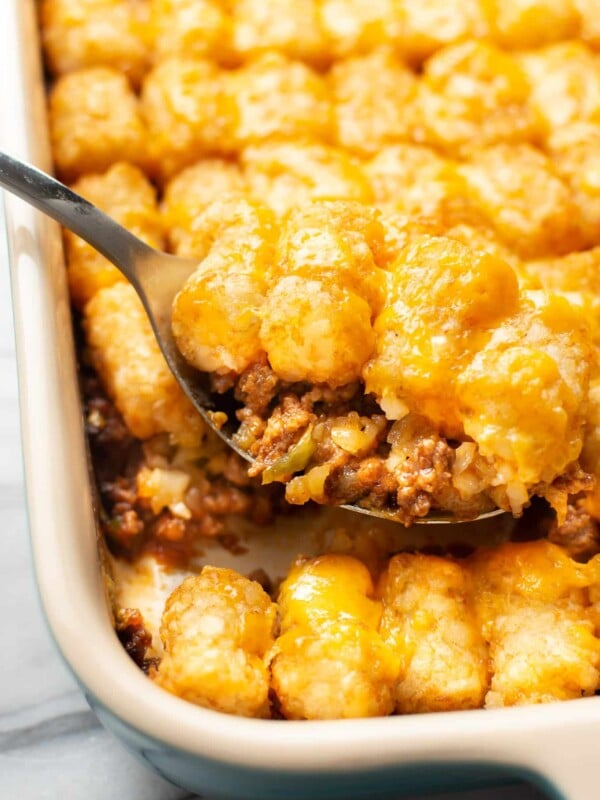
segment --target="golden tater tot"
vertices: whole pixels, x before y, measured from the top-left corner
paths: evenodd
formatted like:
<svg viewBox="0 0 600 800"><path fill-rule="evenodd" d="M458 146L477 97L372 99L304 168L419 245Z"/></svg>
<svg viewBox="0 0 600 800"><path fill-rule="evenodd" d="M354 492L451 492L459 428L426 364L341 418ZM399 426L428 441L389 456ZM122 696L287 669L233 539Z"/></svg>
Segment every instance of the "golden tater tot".
<svg viewBox="0 0 600 800"><path fill-rule="evenodd" d="M600 344L600 246L586 251L573 253L560 257L528 261L522 266L527 273L539 280L540 285L548 292L561 295L567 298L571 304L582 312L589 323L595 341Z"/></svg>
<svg viewBox="0 0 600 800"><path fill-rule="evenodd" d="M208 254L186 282L174 300L172 323L173 333L178 346L185 358L197 369L222 373L241 372L251 363L259 358L262 352L259 336L261 310L268 284L267 275L274 257L276 233L273 214L269 209L242 198L231 196L229 200L214 204L200 221L200 230L205 223L208 235L213 241ZM216 230L210 220L221 214L221 228Z"/></svg>
<svg viewBox="0 0 600 800"><path fill-rule="evenodd" d="M463 429L452 387L460 364L466 362L487 337L487 330L517 308L518 288L516 275L506 263L483 251L473 251L457 241L444 237L424 236L417 238L402 251L390 268L391 274L386 304L375 322L376 352L364 371L367 392L373 392L389 418L398 418L411 410L426 416L447 435L460 435Z"/></svg>
<svg viewBox="0 0 600 800"><path fill-rule="evenodd" d="M161 175L167 179L177 171L197 161L203 155L228 151L231 147L231 139L235 116L233 102L226 93L223 74L213 62L189 57L173 57L160 62L145 78L142 89L141 102L141 111L147 123L151 147Z"/></svg>
<svg viewBox="0 0 600 800"><path fill-rule="evenodd" d="M454 156L467 157L474 148L501 142L519 142L535 140L539 135L539 122L528 106L529 86L525 73L517 61L508 54L488 43L477 41L468 41L449 46L435 54L425 65L419 96L419 122L421 127L417 132L417 138Z"/></svg>
<svg viewBox="0 0 600 800"><path fill-rule="evenodd" d="M104 174L83 176L72 188L148 244L160 250L164 247L163 229L158 214L155 190L142 172L137 167L121 162L114 165ZM66 229L64 234L70 294L73 302L81 308L99 289L125 280L123 274L86 242Z"/></svg>
<svg viewBox="0 0 600 800"><path fill-rule="evenodd" d="M322 24L326 34L332 58L345 57L369 52L380 45L393 45L399 42L403 29L404 12L398 0L320 0Z"/></svg>
<svg viewBox="0 0 600 800"><path fill-rule="evenodd" d="M172 56L180 56L200 58L211 58L221 62L226 62L231 59L231 49L232 23L221 2L217 0L150 0L150 34L153 45L153 54L156 61Z"/></svg>
<svg viewBox="0 0 600 800"><path fill-rule="evenodd" d="M56 75L94 66L105 66L114 68L124 73L135 83L139 83L149 64L149 49L145 38L146 4L137 0L44 0L40 5L40 18L46 57L50 71Z"/></svg>
<svg viewBox="0 0 600 800"><path fill-rule="evenodd" d="M580 248L583 243L582 222L572 191L558 176L550 159L529 145L516 145L500 144L477 153L460 168L467 181L470 198L497 232L498 236L524 258L533 258L567 253Z"/></svg>
<svg viewBox="0 0 600 800"><path fill-rule="evenodd" d="M441 226L441 230L457 222L482 217L468 197L468 187L455 162L442 156L429 147L407 143L382 148L376 156L365 164L365 171L372 184L377 205L413 217L423 217L436 222Z"/></svg>
<svg viewBox="0 0 600 800"><path fill-rule="evenodd" d="M374 340L371 322L373 314L382 304L385 274L377 265L378 256L383 254L383 229L374 211L358 204L344 203L315 203L293 211L282 228L274 286L270 289L262 314L260 337L272 367L284 380L323 383L335 387L358 379L365 361L370 356Z"/></svg>
<svg viewBox="0 0 600 800"><path fill-rule="evenodd" d="M463 243L473 250L485 251L503 260L515 270L521 286L526 289L529 285L527 281L529 276L525 275L521 259L506 245L501 241L493 230L477 218L477 213L467 205L467 210L463 215L467 220L466 222L460 221L443 228L443 235Z"/></svg>
<svg viewBox="0 0 600 800"><path fill-rule="evenodd" d="M263 660L273 641L276 608L260 585L229 569L205 566L199 575L188 577L169 597L165 606L160 632L166 653L153 675L156 683L168 691L190 702L216 710L248 717L264 717L269 715L269 676Z"/></svg>
<svg viewBox="0 0 600 800"><path fill-rule="evenodd" d="M559 128L550 135L547 142L547 149L558 172L571 188L581 216L586 245L600 245L600 125L581 122Z"/></svg>
<svg viewBox="0 0 600 800"><path fill-rule="evenodd" d="M166 183L162 205L162 214L170 246L177 255L203 257L206 247L206 233L201 222L201 215L210 204L230 194L243 194L248 190L248 184L237 164L219 159L205 159L183 170Z"/></svg>
<svg viewBox="0 0 600 800"><path fill-rule="evenodd" d="M598 685L600 660L600 642L596 637L586 604L584 590L592 578L586 567L571 560L562 549L545 540L519 544L511 543L480 551L470 558L468 564L474 581L475 605L485 639L489 646L491 685L485 701L486 707L539 703L569 699L593 694Z"/></svg>
<svg viewBox="0 0 600 800"><path fill-rule="evenodd" d="M202 258L209 252L213 245L235 251L239 260L241 268L250 267L255 263L257 253L260 254L265 270L271 272L275 269L274 260L271 250L276 242L279 230L277 220L272 210L263 203L255 200L244 193L230 192L209 204L197 219L194 229L199 248L198 255Z"/></svg>
<svg viewBox="0 0 600 800"><path fill-rule="evenodd" d="M260 313L264 300L267 286L262 272L258 269L247 272L238 271L238 258L228 249L223 252L216 250L207 256L176 297L173 309L173 331L178 347L188 362L200 370L224 374L232 372L240 373L254 361L259 359L262 349L259 337Z"/></svg>
<svg viewBox="0 0 600 800"><path fill-rule="evenodd" d="M367 717L391 713L394 705L393 691L401 659L383 640L377 630L381 616L381 603L373 599L374 589L370 574L363 564L348 555L326 555L307 561L298 561L282 585L278 597L281 619L281 633L269 655L272 678L272 686L283 714L287 719L326 719Z"/></svg>
<svg viewBox="0 0 600 800"><path fill-rule="evenodd" d="M558 41L571 39L579 34L580 18L574 0L492 0L493 30L493 38L499 45L515 50L538 47Z"/></svg>
<svg viewBox="0 0 600 800"><path fill-rule="evenodd" d="M467 39L485 39L490 29L489 13L486 0L408 0L399 0L399 5L404 15L404 26L402 34L401 48L408 58L420 62L444 46Z"/></svg>
<svg viewBox="0 0 600 800"><path fill-rule="evenodd" d="M235 109L235 122L233 134L235 148L240 148L272 138L287 139L310 138L331 140L332 119L330 99L324 79L317 73L299 61L291 61L279 54L271 52L257 58L245 66L228 74L226 79L228 96Z"/></svg>
<svg viewBox="0 0 600 800"><path fill-rule="evenodd" d="M341 146L362 155L376 153L381 147L394 142L410 139L415 124L414 109L417 92L417 81L413 73L389 50L379 50L372 54L337 62L328 75L333 98L336 129L336 142Z"/></svg>
<svg viewBox="0 0 600 800"><path fill-rule="evenodd" d="M374 311L378 311L383 301L385 292L385 275L378 266L383 255L384 230L376 210L358 203L336 201L311 203L293 210L283 223L278 249L278 263L276 271L281 276L296 275L308 279L313 278L347 288L366 300Z"/></svg>
<svg viewBox="0 0 600 800"><path fill-rule="evenodd" d="M281 279L270 292L262 312L260 339L275 372L286 381L307 381L327 384L333 387L343 385L359 378L364 364L371 354L374 342L371 320L372 312L367 302L354 293L333 283L328 285L323 281L294 276L288 276Z"/></svg>
<svg viewBox="0 0 600 800"><path fill-rule="evenodd" d="M549 483L580 455L582 446L585 403L588 388L591 343L586 323L576 309L563 298L539 292L522 292L520 312L499 325L488 342L458 378L458 395L465 431L478 445L482 456L496 459L499 482L508 485L508 501L516 514L526 492L519 484L531 485L541 481Z"/></svg>
<svg viewBox="0 0 600 800"><path fill-rule="evenodd" d="M319 143L270 142L246 148L241 155L241 163L244 169L244 175L252 195L272 208L281 217L295 207L316 200L344 200L368 203L373 199L372 189L360 163L341 149Z"/></svg>
<svg viewBox="0 0 600 800"><path fill-rule="evenodd" d="M383 267L388 270L395 262L400 252L408 245L424 235L434 236L443 234L445 230L439 219L434 216L413 215L396 211L383 203L380 217L384 230L383 245L378 262Z"/></svg>
<svg viewBox="0 0 600 800"><path fill-rule="evenodd" d="M494 675L484 703L487 708L551 702L593 695L597 688L600 662L600 644L593 633L593 624L586 618L584 609L576 606L572 609L524 605L496 621L493 640L490 649Z"/></svg>
<svg viewBox="0 0 600 800"><path fill-rule="evenodd" d="M372 349L374 340L371 322L374 310L379 308L382 302L385 273L377 265L376 258L383 245L383 229L375 213L362 205L347 203L316 203L297 210L291 214L282 230L274 286L270 289L262 314L260 337L272 367L285 380L296 381L305 380L337 387L357 379Z"/></svg>
<svg viewBox="0 0 600 800"><path fill-rule="evenodd" d="M580 16L580 36L586 42L595 50L600 49L600 16L598 13L598 7L597 0L573 0Z"/></svg>
<svg viewBox="0 0 600 800"><path fill-rule="evenodd" d="M201 442L205 429L203 421L174 378L161 353L142 305L133 287L126 283L117 283L112 286L99 290L86 305L83 322L93 365L99 374L108 393L132 434L144 440L158 433L168 433L175 444L192 447Z"/></svg>
<svg viewBox="0 0 600 800"><path fill-rule="evenodd" d="M402 667L395 689L396 711L400 713L415 713L481 707L487 688L487 651L474 613L468 573L460 564L447 559L417 554L399 554L392 558L381 580L380 590L383 606L380 634L401 655Z"/></svg>
<svg viewBox="0 0 600 800"><path fill-rule="evenodd" d="M59 78L51 90L49 104L50 131L55 163L58 171L65 180L70 181L85 173L102 172L116 161L127 161L146 168L149 164L147 146L148 134L140 115L138 102L126 78L116 70L105 67L94 67L69 73Z"/></svg>
<svg viewBox="0 0 600 800"><path fill-rule="evenodd" d="M233 0L234 30L233 36L234 46L238 57L244 60L270 50L276 50L291 58L321 65L328 60L327 42L321 22L319 10L319 0L301 0L301 2L282 2L282 0Z"/></svg>
<svg viewBox="0 0 600 800"><path fill-rule="evenodd" d="M530 87L530 105L542 120L546 134L566 124L578 121L600 122L600 57L589 49L583 42L571 41L556 44L523 54L520 59L529 79Z"/></svg>

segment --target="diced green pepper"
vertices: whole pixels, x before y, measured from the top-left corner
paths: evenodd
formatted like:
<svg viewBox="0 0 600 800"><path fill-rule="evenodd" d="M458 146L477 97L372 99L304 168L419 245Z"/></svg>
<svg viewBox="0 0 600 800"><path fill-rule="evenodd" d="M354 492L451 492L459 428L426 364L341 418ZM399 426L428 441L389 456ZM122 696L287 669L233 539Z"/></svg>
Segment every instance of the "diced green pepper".
<svg viewBox="0 0 600 800"><path fill-rule="evenodd" d="M285 478L304 469L309 462L316 448L316 444L312 437L313 426L310 425L295 445L294 445L283 455L265 469L262 474L262 483L263 485L278 481L284 482Z"/></svg>

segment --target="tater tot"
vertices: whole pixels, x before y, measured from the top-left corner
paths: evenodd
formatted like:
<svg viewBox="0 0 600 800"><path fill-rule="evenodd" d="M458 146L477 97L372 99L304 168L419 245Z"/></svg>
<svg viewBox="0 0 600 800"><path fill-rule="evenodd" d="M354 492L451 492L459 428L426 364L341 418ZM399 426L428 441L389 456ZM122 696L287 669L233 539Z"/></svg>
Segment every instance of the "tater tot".
<svg viewBox="0 0 600 800"><path fill-rule="evenodd" d="M422 82L420 86L417 137L421 140L453 156L466 157L475 148L499 142L533 142L539 135L539 122L528 106L529 86L525 73L517 61L510 55L488 43L477 41L467 41L446 48L438 52L425 64Z"/></svg>
<svg viewBox="0 0 600 800"><path fill-rule="evenodd" d="M175 253L182 256L204 256L206 237L201 220L201 215L210 204L230 194L243 194L248 190L248 184L238 165L221 159L204 159L175 175L165 186L161 211L170 246Z"/></svg>
<svg viewBox="0 0 600 800"><path fill-rule="evenodd" d="M86 306L84 316L84 325L93 365L100 376L107 391L132 434L141 440L166 431L174 443L190 447L199 444L205 430L203 421L179 386L163 358L142 305L133 287L126 283L117 283L96 293Z"/></svg>
<svg viewBox="0 0 600 800"><path fill-rule="evenodd" d="M259 253L264 268L271 271L275 268L272 250L279 233L279 226L273 211L264 204L249 197L247 193L230 192L210 203L198 217L194 226L194 232L198 246L198 255L201 259L209 252L213 245L230 249L236 252L241 267L253 265Z"/></svg>
<svg viewBox="0 0 600 800"><path fill-rule="evenodd" d="M547 142L547 149L558 172L571 188L581 217L586 246L600 244L600 125L582 122L561 127L550 135Z"/></svg>
<svg viewBox="0 0 600 800"><path fill-rule="evenodd" d="M453 387L459 364L467 361L487 337L487 330L517 307L518 289L516 274L505 262L483 251L474 251L454 239L422 235L402 250L390 268L391 274L386 304L375 321L376 348L374 356L364 371L367 392L373 392L389 418L396 418L411 410L429 417L447 435L461 435L462 427Z"/></svg>
<svg viewBox="0 0 600 800"><path fill-rule="evenodd" d="M125 161L144 167L149 165L147 146L148 135L140 114L138 102L126 78L116 70L105 67L94 67L69 73L59 78L51 90L49 103L50 131L54 158L57 169L63 179L70 181L85 173L105 171L114 162Z"/></svg>
<svg viewBox="0 0 600 800"><path fill-rule="evenodd" d="M358 379L366 359L370 356L374 341L371 320L383 301L385 274L376 260L383 256L383 228L375 211L359 204L333 202L309 204L292 212L283 226L279 243L277 265L263 311L260 338L272 367L284 380L323 383L335 387Z"/></svg>
<svg viewBox="0 0 600 800"><path fill-rule="evenodd" d="M332 120L330 99L324 79L317 73L301 62L288 60L280 54L272 52L259 57L243 67L228 74L226 79L228 96L235 109L235 123L233 133L234 145L237 149L272 138L287 139L310 138L327 140L331 138Z"/></svg>
<svg viewBox="0 0 600 800"><path fill-rule="evenodd" d="M197 369L222 373L241 372L261 355L262 351L259 335L261 310L268 285L268 274L274 258L276 230L274 216L268 208L244 199L231 196L230 200L214 204L209 208L199 223L206 226L206 235L213 240L207 255L176 296L173 306L172 327L175 340L184 357ZM216 218L222 214L218 227Z"/></svg>
<svg viewBox="0 0 600 800"><path fill-rule="evenodd" d="M420 62L442 47L449 44L467 39L481 39L486 37L490 29L490 23L486 0L418 0L398 0L404 15L404 25L401 42L402 51L410 59Z"/></svg>
<svg viewBox="0 0 600 800"><path fill-rule="evenodd" d="M212 58L222 63L231 60L231 47L232 25L230 16L225 12L224 4L215 0L150 0L150 18L149 23L154 57L156 61L172 56L189 56L197 58Z"/></svg>
<svg viewBox="0 0 600 800"><path fill-rule="evenodd" d="M493 18L493 37L497 43L504 47L517 50L538 47L558 41L571 39L578 35L580 27L580 18L574 0L492 0L491 11Z"/></svg>
<svg viewBox="0 0 600 800"><path fill-rule="evenodd" d="M155 189L137 167L121 162L114 165L104 174L83 176L72 188L148 244L160 250L165 246L162 227L158 214ZM64 235L65 240L69 286L72 301L81 308L100 289L125 279L122 273L86 242L66 229Z"/></svg>
<svg viewBox="0 0 600 800"><path fill-rule="evenodd" d="M487 252L505 261L516 271L520 283L525 289L527 280L521 259L505 244L499 238L493 230L478 219L475 211L470 208L465 212L466 222L460 221L444 227L443 234L464 244L473 249Z"/></svg>
<svg viewBox="0 0 600 800"><path fill-rule="evenodd" d="M370 574L363 564L350 556L329 554L307 561L298 561L282 585L278 597L281 619L281 633L269 655L273 689L284 716L289 719L327 719L367 717L391 713L394 705L393 690L400 666L400 657L383 640L377 630L381 615L381 603L373 599L374 589Z"/></svg>
<svg viewBox="0 0 600 800"><path fill-rule="evenodd" d="M598 12L597 0L573 0L580 16L580 37L596 50L600 49L600 16Z"/></svg>
<svg viewBox="0 0 600 800"><path fill-rule="evenodd" d="M413 215L394 210L383 203L380 217L384 230L383 246L378 264L388 270L394 264L400 252L408 245L424 235L442 235L445 231L445 227L441 225L440 220L433 216Z"/></svg>
<svg viewBox="0 0 600 800"><path fill-rule="evenodd" d="M472 362L458 377L458 395L465 432L477 442L482 456L496 458L498 478L517 494L517 483L531 485L541 481L550 482L579 456L582 445L585 401L588 388L591 344L587 327L577 310L563 298L539 292L522 292L520 312L497 327L487 345L476 354ZM509 496L513 512L518 513L516 505Z"/></svg>
<svg viewBox="0 0 600 800"><path fill-rule="evenodd" d="M278 248L278 263L276 271L281 276L296 275L308 279L312 278L324 281L326 285L334 284L352 291L367 301L376 313L384 300L386 276L379 266L383 253L385 232L378 211L362 204L348 202L334 201L310 203L293 210L283 223Z"/></svg>
<svg viewBox="0 0 600 800"><path fill-rule="evenodd" d="M560 257L528 261L523 266L527 273L538 280L540 284L546 291L566 297L570 303L581 311L589 323L595 341L600 344L600 246L586 251L573 253Z"/></svg>
<svg viewBox="0 0 600 800"><path fill-rule="evenodd" d="M143 84L141 99L141 111L147 123L151 147L161 175L167 179L177 171L196 162L202 155L226 152L232 148L231 138L234 126L235 112L233 102L226 92L223 73L213 62L189 57L173 57L161 61L146 77Z"/></svg>
<svg viewBox="0 0 600 800"><path fill-rule="evenodd" d="M362 155L377 153L381 147L394 142L410 139L415 125L414 108L417 95L417 81L413 73L389 50L381 50L372 54L337 62L329 74L329 82L332 92L336 129L336 142L341 146Z"/></svg>
<svg viewBox="0 0 600 800"><path fill-rule="evenodd" d="M276 50L291 58L321 65L328 60L327 42L320 19L319 0L302 0L302 2L283 2L279 0L233 0L233 41L237 56L243 60L253 57L268 50Z"/></svg>
<svg viewBox="0 0 600 800"><path fill-rule="evenodd" d="M392 558L381 580L380 590L383 606L380 634L401 656L402 666L395 690L396 712L401 713L416 713L481 707L487 688L487 652L474 611L468 573L460 564L451 560L417 554L400 554Z"/></svg>
<svg viewBox="0 0 600 800"><path fill-rule="evenodd" d="M475 590L475 605L485 639L489 646L490 666L492 674L490 689L485 700L486 708L569 699L593 694L599 684L600 642L595 636L584 592L592 577L585 566L574 563L558 546L543 540L521 544L511 543L480 551L468 560L468 567L473 577Z"/></svg>
<svg viewBox="0 0 600 800"><path fill-rule="evenodd" d="M541 153L528 145L499 144L476 153L460 170L466 178L470 198L500 237L523 258L533 258L556 254L560 255L580 248L583 243L582 220L571 189L559 178L551 161Z"/></svg>
<svg viewBox="0 0 600 800"><path fill-rule="evenodd" d="M219 711L249 717L265 717L269 715L269 677L263 658L272 644L276 613L276 608L260 585L229 569L206 566L198 576L189 577L168 597L159 632L166 652L153 676L155 682L168 691L190 702Z"/></svg>
<svg viewBox="0 0 600 800"><path fill-rule="evenodd" d="M456 163L427 147L408 143L385 147L373 158L365 164L365 171L372 184L377 205L397 211L410 217L424 217L440 223L441 230L457 222L482 216L468 197L468 188L465 180L458 170Z"/></svg>
<svg viewBox="0 0 600 800"><path fill-rule="evenodd" d="M247 272L238 271L239 262L234 253L228 249L223 252L215 250L207 256L176 297L173 309L173 331L178 347L186 360L198 369L223 374L231 372L241 373L253 362L259 359L262 349L259 337L260 313L264 301L267 285L262 272L258 270Z"/></svg>
<svg viewBox="0 0 600 800"><path fill-rule="evenodd" d="M375 342L371 322L372 311L367 302L354 293L337 285L295 276L288 276L281 279L270 292L262 312L260 339L274 371L285 381L307 381L326 384L336 387L358 379L364 364L371 354Z"/></svg>
<svg viewBox="0 0 600 800"><path fill-rule="evenodd" d="M546 135L563 125L578 121L600 122L600 58L583 43L579 41L559 43L526 53L521 56L521 62L528 76L530 87L530 104L542 120Z"/></svg>
<svg viewBox="0 0 600 800"><path fill-rule="evenodd" d="M528 607L524 605L496 621L493 639L490 648L494 674L485 702L486 708L550 702L593 695L598 685L600 658L600 645L593 633L593 626L582 608Z"/></svg>
<svg viewBox="0 0 600 800"><path fill-rule="evenodd" d="M145 37L146 3L135 0L44 0L40 5L40 19L47 62L51 73L58 75L88 67L99 66L108 66L123 72L137 85L149 65L149 50Z"/></svg>
<svg viewBox="0 0 600 800"><path fill-rule="evenodd" d="M322 22L328 42L330 52L333 58L339 58L366 53L381 45L393 45L399 42L403 29L404 12L398 0L320 0Z"/></svg>
<svg viewBox="0 0 600 800"><path fill-rule="evenodd" d="M269 142L247 148L240 154L245 178L253 196L270 206L277 214L283 216L293 208L314 200L344 200L368 203L373 199L372 189L360 163L342 149L319 143L285 142Z"/></svg>
<svg viewBox="0 0 600 800"><path fill-rule="evenodd" d="M492 334L489 341L457 379L457 389L465 433L476 441L482 456L494 459L497 478L491 492L498 505L519 515L531 487L541 482L549 484L580 456L583 442L586 406L592 356L592 341L588 323L579 310L564 298L537 290L522 291L518 313L504 320ZM566 512L565 497L550 498L561 520Z"/></svg>

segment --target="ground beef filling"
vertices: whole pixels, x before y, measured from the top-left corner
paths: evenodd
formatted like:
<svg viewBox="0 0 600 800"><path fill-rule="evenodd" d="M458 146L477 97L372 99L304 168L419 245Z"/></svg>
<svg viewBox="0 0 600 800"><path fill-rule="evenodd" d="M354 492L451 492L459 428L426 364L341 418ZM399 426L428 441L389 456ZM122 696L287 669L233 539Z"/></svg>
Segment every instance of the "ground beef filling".
<svg viewBox="0 0 600 800"><path fill-rule="evenodd" d="M266 525L285 509L280 486L262 488L259 481L248 476L245 462L233 452L224 452L220 461L220 474L212 474L208 469L196 468L194 480L186 493L186 507L189 512L189 519L178 516L166 507L156 514L147 498L140 495L137 476L147 463L146 445L131 435L113 404L107 397L98 378L91 372L83 376L86 423L95 475L101 503L101 520L108 544L113 554L133 559L147 552L172 565L185 565L196 551L203 537L217 537L228 548L236 534L233 518L242 517L258 525Z"/></svg>
<svg viewBox="0 0 600 800"><path fill-rule="evenodd" d="M327 387L302 384L286 384L279 379L265 361L251 365L235 383L234 394L241 407L237 413L240 425L236 435L237 443L256 459L249 474L261 477L264 484L276 481L285 481L287 502L301 504L311 500L326 504L354 504L391 513L406 526L433 510L450 508L465 520L493 507L492 499L482 494L467 503L461 500L452 484L452 469L456 445L437 434L424 418L412 414L408 423L393 423L387 420L373 397L365 394L362 385L355 383L333 390ZM222 391L227 384L214 382L213 389Z"/></svg>
<svg viewBox="0 0 600 800"><path fill-rule="evenodd" d="M600 551L600 529L597 521L592 518L586 508L584 499L580 498L569 504L565 521L561 526L554 521L550 528L548 535L549 540L561 546L576 560L585 562Z"/></svg>
<svg viewBox="0 0 600 800"><path fill-rule="evenodd" d="M261 477L263 484L286 483L286 500L294 505L313 501L330 505L355 504L390 514L407 526L427 514L451 514L458 519L468 520L497 506L498 500L493 488L493 467L479 456L471 468L471 480L480 479L480 489L467 493L461 490L461 443L446 439L425 418L413 413L400 422L389 422L372 396L366 395L358 382L335 389L301 383L283 383L264 359L250 367L235 380L221 376L213 380L213 391L232 390L240 407L237 413L239 427L235 437L237 444L256 459L248 474ZM533 487L533 493L547 498L553 507L566 509L567 497L591 490L593 479L575 463L552 483Z"/></svg>
<svg viewBox="0 0 600 800"><path fill-rule="evenodd" d="M480 496L472 503L461 501L451 480L456 458L456 444L431 433L419 417L406 430L394 430L373 401L351 385L336 392L319 387L284 386L265 363L244 372L235 386L236 399L244 404L238 413L241 422L238 438L258 461L253 471L259 476L291 457L291 469L302 461L293 462L293 447L303 447L301 440L310 429L310 458L301 468L309 470L288 482L288 497L302 503L311 500L331 504L358 503L376 510L393 510L405 525L437 508L448 509L464 519L494 507L488 497ZM228 549L236 553L238 546L234 517L242 517L262 526L290 508L284 501L282 487L276 482L261 487L259 477L249 478L246 463L234 453L224 453L220 475L204 473L187 492L186 499L192 518L182 519L167 509L155 514L146 499L138 494L137 475L147 462L143 443L130 434L95 374L89 371L83 377L87 429L101 505L101 522L112 553L131 559L150 552L165 563L186 566L206 536L215 537ZM538 498L526 515L526 539L535 538L535 531L564 547L574 559L585 560L600 551L600 528L586 510L584 493L590 489L590 476L576 468L547 487L540 487L540 494L565 493L570 497L564 522L560 525L548 505ZM363 435L368 444L354 454L334 442L335 433L356 433L365 417L371 426ZM338 419L357 423L355 428L336 425ZM231 388L231 381L222 380L221 389Z"/></svg>

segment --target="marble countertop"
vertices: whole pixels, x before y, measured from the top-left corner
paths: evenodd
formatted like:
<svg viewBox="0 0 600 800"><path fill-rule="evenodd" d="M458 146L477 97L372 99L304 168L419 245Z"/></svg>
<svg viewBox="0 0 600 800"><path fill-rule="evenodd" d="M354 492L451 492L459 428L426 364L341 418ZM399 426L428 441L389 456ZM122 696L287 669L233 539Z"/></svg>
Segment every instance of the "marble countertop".
<svg viewBox="0 0 600 800"><path fill-rule="evenodd" d="M0 661L0 800L39 800L61 798L68 800L177 800L192 797L188 792L169 785L139 764L102 728L60 658L46 630L35 588L28 539L25 495L22 472L18 412L18 397L6 251L0 193L0 535L3 541L0 575L1 629L5 655ZM522 783L497 789L437 795L434 800L543 800L544 795Z"/></svg>

